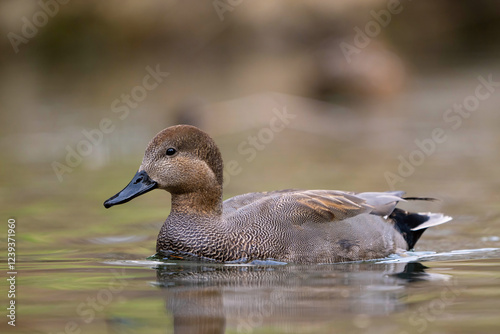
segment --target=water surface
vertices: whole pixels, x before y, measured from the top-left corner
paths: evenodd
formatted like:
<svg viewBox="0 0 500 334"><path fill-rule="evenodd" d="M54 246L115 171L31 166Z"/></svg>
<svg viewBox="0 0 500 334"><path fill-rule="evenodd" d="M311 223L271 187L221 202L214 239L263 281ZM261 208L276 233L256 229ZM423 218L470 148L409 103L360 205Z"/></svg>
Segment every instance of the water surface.
<svg viewBox="0 0 500 334"><path fill-rule="evenodd" d="M373 191L390 190L384 172L397 172L400 156L407 157L416 149L415 140L425 140L437 126L446 129L448 138L395 188L407 191L408 195L435 197L441 201L404 203L403 207L417 211L442 212L453 217L453 221L426 231L413 251L404 256L359 263L316 265L242 264L224 265L190 262L160 262L146 259L154 253L156 236L169 210L169 194L156 190L121 206L106 211L101 203L124 187L136 171L142 158L140 150L109 158L105 164L93 165L90 158L59 182L51 167L52 157L46 147L30 144L30 152L36 151L47 159L23 160L16 157L24 152L14 137L3 138L1 187L3 217L13 217L17 220L16 239L17 245L16 328L9 326L4 318L0 325L2 333L398 333L498 333L500 329L500 236L499 173L498 96L494 95L454 131L443 121L442 112L455 101L460 101L478 86L474 75L467 80L446 91L439 81L416 82L410 92L393 101L365 106L365 112L339 110L333 106L280 95L249 98L231 102L231 113L221 113L236 123L241 115L253 115L261 121L225 132L212 131L226 161L236 160L242 169L238 173L226 175L225 198L247 192L291 188ZM238 153L238 145L267 126L274 107L284 107L298 117L250 161ZM155 132L170 124L151 124L149 132L139 136L133 127L127 129L136 146L144 147ZM99 148L104 152L116 152L127 146L117 130ZM2 300L6 301L7 281L2 279ZM434 94L429 88L440 86L440 94Z"/></svg>

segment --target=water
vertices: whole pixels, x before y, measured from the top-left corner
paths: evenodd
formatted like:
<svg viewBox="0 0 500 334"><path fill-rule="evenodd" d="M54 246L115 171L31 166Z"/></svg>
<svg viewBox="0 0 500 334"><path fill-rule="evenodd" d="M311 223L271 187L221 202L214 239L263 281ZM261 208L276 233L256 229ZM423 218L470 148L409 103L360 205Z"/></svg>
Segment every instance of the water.
<svg viewBox="0 0 500 334"><path fill-rule="evenodd" d="M252 98L260 111L285 106L298 117L288 128L280 133L250 162L238 153L237 146L268 123L265 113L259 114L261 125L244 126L238 131L214 132L226 162L234 159L242 169L238 174L226 175L225 198L246 192L290 188L380 191L389 189L384 172L397 172L401 156L407 158L416 148L414 141L428 138L436 126L447 129L448 139L395 188L407 190L409 196L435 196L441 201L404 203L404 207L419 211L442 212L453 217L453 221L426 231L414 251L401 256L360 263L304 265L269 263L221 265L191 262L162 262L147 259L154 253L156 235L168 212L169 195L156 190L119 207L105 210L101 203L124 187L136 171L143 154L136 150L120 156L114 155L104 164L93 165L90 157L59 182L50 165L54 158L44 146L36 146L37 140L30 140L30 152L37 151L41 160L22 160L24 144L13 137L3 137L1 188L4 223L3 242L9 216L16 219L16 327L9 326L5 315L0 325L1 333L414 333L500 333L500 232L498 128L498 95L487 101L457 129L452 131L442 120L442 112L454 101L460 101L476 87L475 75L469 77L458 94L451 89L436 95L422 83L397 100L363 107L364 113L329 110L327 106L285 96ZM151 132L134 138L135 145L144 147L160 125L141 120L142 126ZM250 115L248 100L231 102L235 125L240 114ZM99 152L115 152L125 145L118 138L102 143ZM0 285L4 313L9 286L4 278Z"/></svg>
<svg viewBox="0 0 500 334"><path fill-rule="evenodd" d="M49 255L42 260L22 265L18 276L21 282L16 332L25 333L78 333L319 333L359 333L368 331L376 333L470 332L493 333L498 330L499 281L500 275L499 263L500 249L489 248L445 253L421 252L369 262L321 265L224 265L188 262L163 262L143 260L80 261L59 259L57 255Z"/></svg>

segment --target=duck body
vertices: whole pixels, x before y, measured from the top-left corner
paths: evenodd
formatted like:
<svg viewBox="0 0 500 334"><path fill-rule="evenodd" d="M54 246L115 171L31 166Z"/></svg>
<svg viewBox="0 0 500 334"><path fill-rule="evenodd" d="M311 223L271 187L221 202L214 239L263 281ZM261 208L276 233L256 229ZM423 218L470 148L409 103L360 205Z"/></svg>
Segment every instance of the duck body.
<svg viewBox="0 0 500 334"><path fill-rule="evenodd" d="M396 207L397 203L403 200L401 191L357 193L329 190L286 190L244 194L222 201L222 158L216 145L206 133L192 126L180 125L165 129L150 142L139 170L127 187L104 203L107 208L117 204L125 203L133 198L156 188L167 190L172 194L171 212L159 232L156 249L159 254L173 258L190 258L221 262L246 262L254 260L274 260L298 263L328 263L366 260L380 258L412 248L426 228L448 222L451 218L440 214L428 213L422 214L406 212Z"/></svg>

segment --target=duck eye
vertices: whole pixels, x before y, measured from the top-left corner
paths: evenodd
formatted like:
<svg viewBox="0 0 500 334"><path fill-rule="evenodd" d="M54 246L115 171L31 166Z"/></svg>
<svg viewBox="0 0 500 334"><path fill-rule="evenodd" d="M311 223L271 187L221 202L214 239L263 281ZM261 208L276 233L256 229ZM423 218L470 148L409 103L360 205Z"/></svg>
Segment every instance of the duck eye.
<svg viewBox="0 0 500 334"><path fill-rule="evenodd" d="M174 155L177 151L173 148L168 148L166 151L166 155L169 156L170 156Z"/></svg>

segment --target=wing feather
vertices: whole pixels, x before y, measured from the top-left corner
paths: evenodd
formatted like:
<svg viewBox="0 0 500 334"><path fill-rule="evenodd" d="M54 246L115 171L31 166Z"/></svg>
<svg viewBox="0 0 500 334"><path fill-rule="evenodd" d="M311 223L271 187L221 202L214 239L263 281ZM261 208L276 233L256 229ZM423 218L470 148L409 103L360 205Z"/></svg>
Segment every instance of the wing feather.
<svg viewBox="0 0 500 334"><path fill-rule="evenodd" d="M259 219L263 219L287 221L292 224L299 225L309 222L322 223L339 221L348 218L356 216L363 213L370 213L377 209L368 203L365 199L357 196L353 193L340 191L326 190L297 190L291 189L286 190L258 193L251 193L237 196L227 200L224 203L224 215L233 217L241 215L247 216L252 215Z"/></svg>

